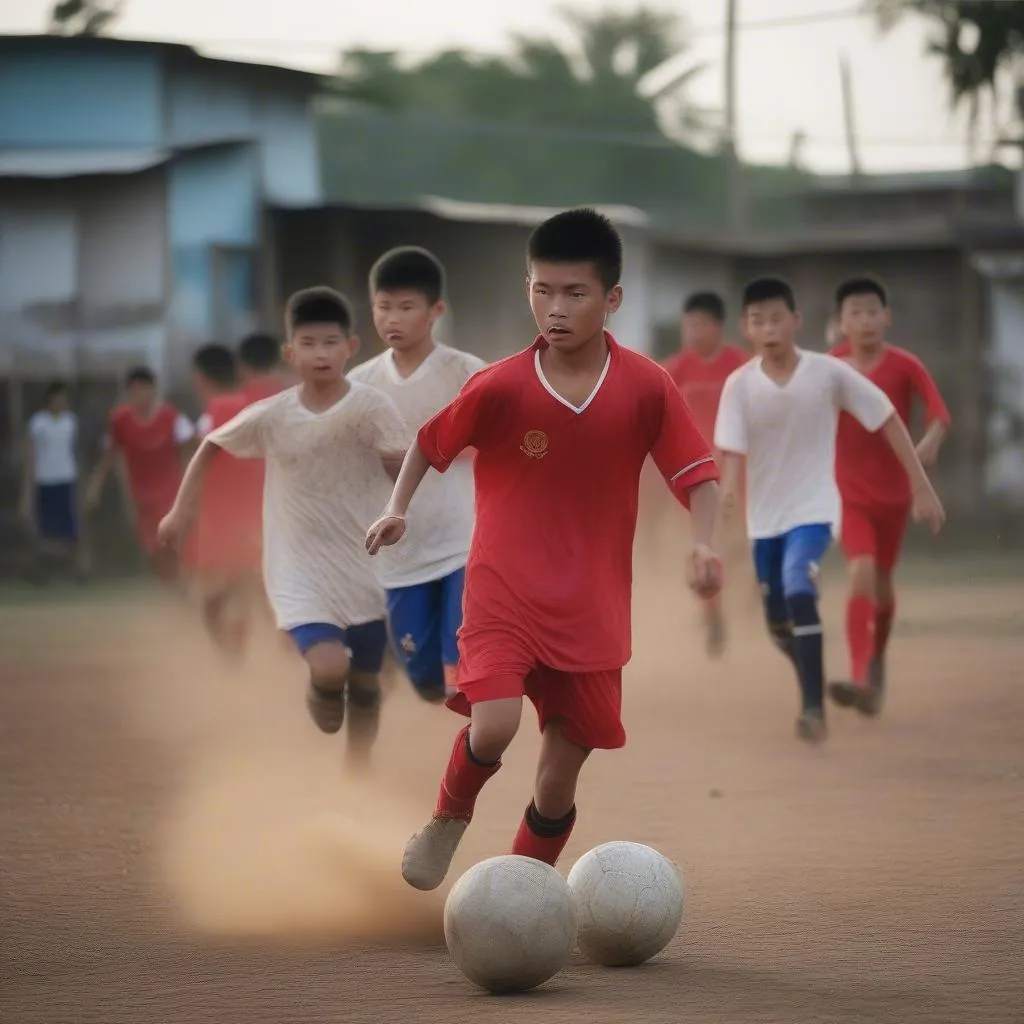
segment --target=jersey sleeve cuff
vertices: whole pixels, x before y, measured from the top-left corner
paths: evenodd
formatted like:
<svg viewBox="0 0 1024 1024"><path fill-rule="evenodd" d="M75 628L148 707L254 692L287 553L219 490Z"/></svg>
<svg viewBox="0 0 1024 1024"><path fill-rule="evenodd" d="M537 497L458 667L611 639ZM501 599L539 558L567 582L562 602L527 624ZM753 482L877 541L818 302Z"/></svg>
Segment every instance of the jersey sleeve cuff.
<svg viewBox="0 0 1024 1024"><path fill-rule="evenodd" d="M430 466L440 473L445 472L454 460L442 453L436 442L433 432L429 431L424 426L417 434L417 444Z"/></svg>
<svg viewBox="0 0 1024 1024"><path fill-rule="evenodd" d="M685 467L669 480L669 487L676 499L686 508L690 508L689 494L696 487L706 483L719 481L720 475L713 457L709 455Z"/></svg>

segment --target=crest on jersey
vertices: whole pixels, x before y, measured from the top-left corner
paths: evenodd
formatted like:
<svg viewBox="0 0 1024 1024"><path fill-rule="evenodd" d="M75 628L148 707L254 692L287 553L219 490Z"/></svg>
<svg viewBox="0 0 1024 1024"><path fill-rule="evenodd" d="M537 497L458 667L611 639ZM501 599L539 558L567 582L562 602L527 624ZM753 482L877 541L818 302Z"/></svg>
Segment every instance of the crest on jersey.
<svg viewBox="0 0 1024 1024"><path fill-rule="evenodd" d="M538 430L530 430L525 433L520 449L528 456L535 459L543 458L548 453L548 437L545 432Z"/></svg>
<svg viewBox="0 0 1024 1024"><path fill-rule="evenodd" d="M400 643L404 653L411 656L416 653L417 647L414 639L410 633L407 633L401 638Z"/></svg>

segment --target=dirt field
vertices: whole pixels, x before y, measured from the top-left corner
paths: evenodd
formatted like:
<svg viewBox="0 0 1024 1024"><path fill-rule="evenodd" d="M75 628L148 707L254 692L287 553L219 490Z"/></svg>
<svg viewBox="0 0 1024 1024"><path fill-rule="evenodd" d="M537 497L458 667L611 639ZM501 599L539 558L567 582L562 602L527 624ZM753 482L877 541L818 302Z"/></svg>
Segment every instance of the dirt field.
<svg viewBox="0 0 1024 1024"><path fill-rule="evenodd" d="M186 612L144 588L105 595L97 591L0 606L0 867L3 883L0 1019L11 1024L281 1024L432 1021L738 1024L876 1021L981 1024L1024 1020L1024 589L1019 582L952 584L936 578L905 588L891 662L892 696L885 715L874 723L835 713L828 746L809 750L792 739L796 684L762 635L750 587L733 587L732 645L721 664L704 661L691 602L678 581L647 572L638 584L635 659L628 673L626 751L596 756L585 774L578 828L562 869L590 846L617 837L651 843L683 865L688 903L678 939L658 960L636 971L606 971L578 962L533 995L500 999L479 994L463 980L438 942L439 902L402 888L396 869L403 839L430 808L456 720L395 688L388 701L372 787L342 776L339 739L319 736L303 716L300 669L267 638L241 675L218 663ZM505 769L486 791L459 865L505 850L528 796L537 740L527 717ZM830 665L842 670L840 585L829 585Z"/></svg>

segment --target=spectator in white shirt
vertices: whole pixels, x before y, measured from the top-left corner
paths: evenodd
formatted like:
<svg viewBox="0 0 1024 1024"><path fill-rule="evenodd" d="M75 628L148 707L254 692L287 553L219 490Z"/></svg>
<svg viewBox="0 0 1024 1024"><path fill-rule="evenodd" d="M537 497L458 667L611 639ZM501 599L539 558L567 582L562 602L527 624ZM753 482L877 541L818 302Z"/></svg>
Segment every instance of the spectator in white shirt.
<svg viewBox="0 0 1024 1024"><path fill-rule="evenodd" d="M37 541L37 574L41 582L46 579L45 564L54 559L73 559L80 579L87 571L87 552L80 540L77 501L78 468L76 454L78 435L77 416L70 410L68 390L64 381L53 381L47 389L43 406L28 421L20 510L23 518L30 526Z"/></svg>

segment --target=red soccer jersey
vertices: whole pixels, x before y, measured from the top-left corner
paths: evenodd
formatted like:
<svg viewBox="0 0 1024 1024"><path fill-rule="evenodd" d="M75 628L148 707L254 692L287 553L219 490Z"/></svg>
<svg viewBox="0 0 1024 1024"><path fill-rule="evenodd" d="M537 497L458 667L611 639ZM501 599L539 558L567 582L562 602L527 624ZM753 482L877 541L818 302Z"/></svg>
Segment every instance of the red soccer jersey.
<svg viewBox="0 0 1024 1024"><path fill-rule="evenodd" d="M906 472L881 433L870 433L845 411L839 418L836 453L836 478L843 502L862 507L910 505L911 489ZM889 397L902 420L908 425L915 394L924 401L928 423L939 421L947 425L950 421L949 412L933 379L919 359L904 349L887 345L878 363L865 375ZM848 360L852 351L850 343L844 340L831 349L831 355Z"/></svg>
<svg viewBox="0 0 1024 1024"><path fill-rule="evenodd" d="M214 456L204 480L197 523L197 562L200 569L234 573L258 568L260 563L261 503L262 498L263 466L261 461L238 459L219 449ZM199 432L202 437L231 420L250 403L242 393L231 393L218 396L210 401L199 423Z"/></svg>
<svg viewBox="0 0 1024 1024"><path fill-rule="evenodd" d="M719 478L710 452L671 378L652 360L617 345L610 335L608 364L591 397L578 409L555 394L540 370L540 353L546 343L539 337L532 347L476 373L455 400L422 427L417 442L431 465L443 472L465 447L475 447L476 522L466 571L464 627L527 636L539 663L563 671L585 672L618 669L630 659L632 556L641 469L649 453L678 499L686 505L688 492L696 485Z"/></svg>
<svg viewBox="0 0 1024 1024"><path fill-rule="evenodd" d="M176 496L183 473L180 445L189 438L184 427L189 423L174 406L163 402L148 419L142 419L130 405L119 405L110 413L108 441L123 457L133 500L138 509L159 511L160 516L169 510Z"/></svg>
<svg viewBox="0 0 1024 1024"><path fill-rule="evenodd" d="M715 422L724 384L729 375L749 360L750 355L736 345L726 344L710 359L704 359L695 349L687 348L669 358L663 366L677 385L691 412L697 426L709 444L713 443Z"/></svg>
<svg viewBox="0 0 1024 1024"><path fill-rule="evenodd" d="M248 405L280 393L286 386L280 377L272 372L252 377L241 386L240 392L247 401Z"/></svg>

